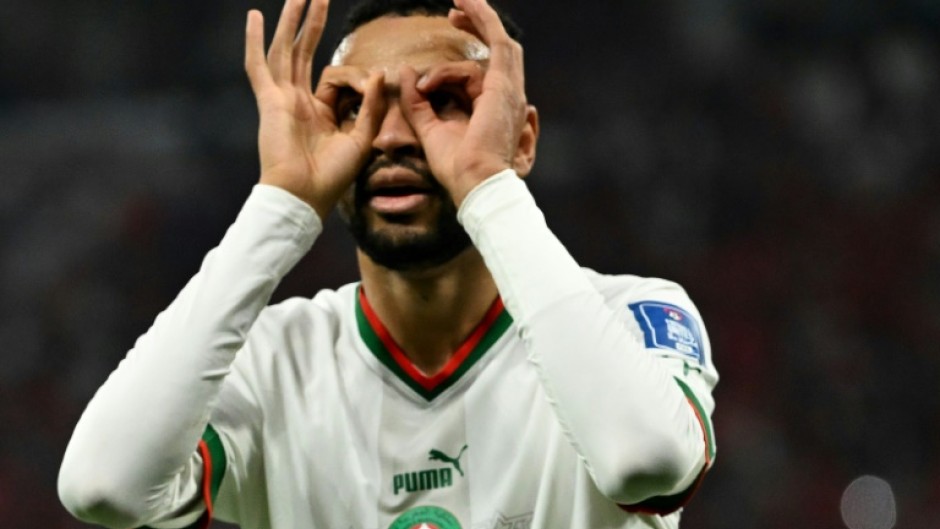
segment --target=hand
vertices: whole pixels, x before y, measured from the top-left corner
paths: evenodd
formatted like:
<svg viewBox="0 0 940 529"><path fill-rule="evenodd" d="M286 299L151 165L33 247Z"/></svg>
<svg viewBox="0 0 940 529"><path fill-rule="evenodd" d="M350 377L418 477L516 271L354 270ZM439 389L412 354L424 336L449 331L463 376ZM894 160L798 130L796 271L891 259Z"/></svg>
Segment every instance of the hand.
<svg viewBox="0 0 940 529"><path fill-rule="evenodd" d="M260 182L277 186L289 191L311 205L324 220L343 193L351 184L367 159L384 114L383 75L379 73L354 81L353 89L364 95L360 111L352 127L338 128L334 106L324 99L336 90L324 89L320 98L311 91L314 53L326 22L328 0L312 0L300 33L294 38L308 0L287 0L266 58L264 52L263 16L256 10L249 11L247 20L245 66L260 114L259 147L261 174Z"/></svg>
<svg viewBox="0 0 940 529"><path fill-rule="evenodd" d="M507 168L513 168L526 173L534 160L534 144L537 133L537 118L534 107L527 105L524 84L523 53L522 46L508 35L497 14L484 0L454 0L457 7L448 14L451 24L476 36L490 48L489 69L471 68L465 63L448 63L434 68L419 79L413 69L406 67L401 70L402 107L420 139L432 172L448 190L458 206L469 192L483 180ZM460 84L473 102L469 125L439 118L427 96L447 84Z"/></svg>

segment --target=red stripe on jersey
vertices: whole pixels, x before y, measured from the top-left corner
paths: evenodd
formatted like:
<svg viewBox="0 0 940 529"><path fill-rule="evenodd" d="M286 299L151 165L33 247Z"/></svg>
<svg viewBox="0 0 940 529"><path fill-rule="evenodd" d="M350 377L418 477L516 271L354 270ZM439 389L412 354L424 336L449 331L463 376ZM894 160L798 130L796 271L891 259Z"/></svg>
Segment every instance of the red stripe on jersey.
<svg viewBox="0 0 940 529"><path fill-rule="evenodd" d="M209 448L207 444L204 440L200 440L198 444L198 449L202 457L203 463L202 495L206 506L206 511L200 520L199 529L208 529L213 517L213 501L211 493L212 469L212 460Z"/></svg>
<svg viewBox="0 0 940 529"><path fill-rule="evenodd" d="M428 392L433 390L453 375L476 347L505 309L501 298L497 297L484 316L466 339L457 349L441 370L432 376L426 376L412 363L403 350L395 341L388 330L380 320L369 303L364 288L359 288L359 295L360 304L371 327L398 366L411 378Z"/></svg>
<svg viewBox="0 0 940 529"><path fill-rule="evenodd" d="M677 501L666 506L655 506L645 505L649 500L633 505L629 505L617 504L621 509L630 513L653 515L668 515L686 506L699 488L712 463L710 442L704 420L698 408L689 397L687 401L692 409L699 424L702 432L705 446L705 464L694 482L684 491L676 495L668 498L675 497ZM658 498L650 498L654 500Z"/></svg>

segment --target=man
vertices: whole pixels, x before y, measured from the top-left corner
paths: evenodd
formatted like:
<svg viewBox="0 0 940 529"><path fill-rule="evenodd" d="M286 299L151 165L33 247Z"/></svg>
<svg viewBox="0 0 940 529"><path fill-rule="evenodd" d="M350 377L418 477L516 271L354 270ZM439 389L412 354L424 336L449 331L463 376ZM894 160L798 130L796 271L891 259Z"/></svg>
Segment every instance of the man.
<svg viewBox="0 0 940 529"><path fill-rule="evenodd" d="M311 93L312 60L326 17L326 1L288 0L266 57L263 52L262 15L248 13L246 67L259 108L261 178L234 224L200 270L96 394L77 426L62 465L58 489L65 506L80 519L113 527L184 527L206 523L213 515L252 528L592 528L677 527L680 509L714 460L710 391L718 379L699 315L682 289L672 283L629 276L605 276L580 268L547 227L523 181L535 159L538 119L524 92L522 49L485 0L372 0L353 12L343 41ZM357 239L361 282L265 308L275 285L312 246L324 219L337 204Z"/></svg>

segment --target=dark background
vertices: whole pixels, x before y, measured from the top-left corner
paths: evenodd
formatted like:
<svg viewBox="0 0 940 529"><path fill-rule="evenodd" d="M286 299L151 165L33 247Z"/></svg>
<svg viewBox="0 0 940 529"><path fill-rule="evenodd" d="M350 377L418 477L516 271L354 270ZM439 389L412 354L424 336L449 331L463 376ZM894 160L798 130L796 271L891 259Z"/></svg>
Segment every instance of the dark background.
<svg viewBox="0 0 940 529"><path fill-rule="evenodd" d="M940 527L940 347L940 103L938 99L940 3L935 0L797 0L515 1L506 4L525 29L529 97L541 110L543 133L531 185L554 230L582 264L602 271L659 276L682 282L705 317L722 379L715 393L719 455L715 469L684 515L683 529L752 528L916 529ZM244 16L250 6L264 10L270 33L281 5L267 0L130 2L45 0L0 2L0 485L0 527L76 528L54 493L58 465L74 424L90 397L135 340L196 270L202 257L219 239L257 178L255 107L242 70ZM310 255L281 287L277 299L336 286L357 278L351 241L334 219ZM859 476L868 476L845 496L846 514L840 512L844 491ZM334 2L334 23L349 2Z"/></svg>

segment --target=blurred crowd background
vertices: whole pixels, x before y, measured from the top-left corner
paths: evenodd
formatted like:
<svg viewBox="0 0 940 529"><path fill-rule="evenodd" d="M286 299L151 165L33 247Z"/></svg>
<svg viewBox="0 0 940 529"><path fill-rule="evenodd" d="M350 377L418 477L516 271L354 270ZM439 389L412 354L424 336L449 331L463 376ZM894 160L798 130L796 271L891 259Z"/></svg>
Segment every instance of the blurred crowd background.
<svg viewBox="0 0 940 529"><path fill-rule="evenodd" d="M537 169L529 181L552 227L581 263L601 271L668 277L684 284L706 319L722 379L716 391L719 453L715 470L684 514L683 529L926 529L940 527L940 209L940 2L933 0L713 0L601 1L503 1L525 30L528 96L541 110L543 132ZM63 510L54 491L57 471L69 435L87 401L132 344L199 266L201 257L218 241L257 178L256 111L242 68L244 15L251 6L265 11L270 35L280 5L274 0L124 2L48 0L0 3L0 527L84 528ZM356 279L352 242L335 218L310 255L287 279L275 297L306 295ZM334 20L351 2L334 0Z"/></svg>

